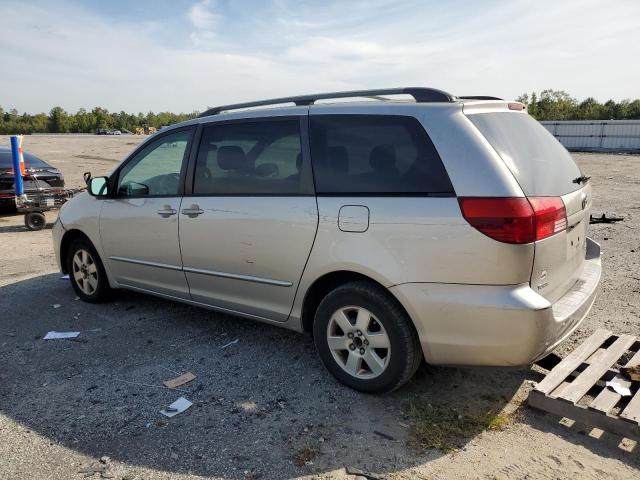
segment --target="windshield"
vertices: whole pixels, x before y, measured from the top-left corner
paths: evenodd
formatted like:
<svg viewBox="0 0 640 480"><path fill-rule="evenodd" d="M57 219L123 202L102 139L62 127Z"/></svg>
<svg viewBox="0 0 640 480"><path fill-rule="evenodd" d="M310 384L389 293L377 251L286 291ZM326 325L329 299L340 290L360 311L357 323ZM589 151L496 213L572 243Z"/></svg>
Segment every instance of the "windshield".
<svg viewBox="0 0 640 480"><path fill-rule="evenodd" d="M526 114L510 112L492 112L488 113L469 114L468 117L499 154L527 196L559 196L578 190L582 186L572 181L583 174L568 152L541 124Z"/></svg>
<svg viewBox="0 0 640 480"><path fill-rule="evenodd" d="M47 168L53 168L48 164L34 155L28 153L24 153L25 166L27 169L32 168L38 169ZM7 149L0 149L0 168L5 169L11 169L13 165L12 162L12 155L11 150Z"/></svg>

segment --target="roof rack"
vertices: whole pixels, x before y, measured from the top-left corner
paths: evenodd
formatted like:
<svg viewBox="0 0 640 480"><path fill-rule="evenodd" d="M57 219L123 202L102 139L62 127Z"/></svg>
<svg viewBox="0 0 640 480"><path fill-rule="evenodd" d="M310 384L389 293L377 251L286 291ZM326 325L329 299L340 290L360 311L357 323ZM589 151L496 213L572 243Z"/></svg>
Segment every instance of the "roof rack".
<svg viewBox="0 0 640 480"><path fill-rule="evenodd" d="M446 92L432 88L409 87L411 88L398 88L363 90L337 92L287 97L221 106L210 108L198 116L202 117L219 114L224 111L241 109L245 108L280 104L287 103L293 103L297 106L306 106L314 104L317 100L330 99L360 97L365 97L378 98L384 95L392 95L407 94L413 96L416 102L420 103L437 102L454 102L456 97Z"/></svg>
<svg viewBox="0 0 640 480"><path fill-rule="evenodd" d="M498 97L490 96L460 96L457 98L461 99L470 100L505 100L503 99Z"/></svg>

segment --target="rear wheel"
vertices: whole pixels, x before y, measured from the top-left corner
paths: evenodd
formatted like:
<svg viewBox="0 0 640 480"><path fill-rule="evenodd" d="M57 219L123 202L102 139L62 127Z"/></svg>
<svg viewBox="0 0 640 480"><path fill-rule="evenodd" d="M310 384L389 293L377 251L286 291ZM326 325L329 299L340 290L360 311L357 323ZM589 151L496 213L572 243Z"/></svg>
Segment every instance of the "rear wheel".
<svg viewBox="0 0 640 480"><path fill-rule="evenodd" d="M109 299L112 289L110 288L104 267L93 245L87 239L76 239L71 244L68 251L67 262L67 269L72 286L80 298L85 301L92 303L98 303Z"/></svg>
<svg viewBox="0 0 640 480"><path fill-rule="evenodd" d="M347 284L337 288L328 294L319 305L314 322L314 339L319 354L326 368L339 380L346 385L357 390L370 393L386 392L399 388L411 378L419 366L422 356L419 340L410 320L404 311L386 290L370 282L360 281Z"/></svg>
<svg viewBox="0 0 640 480"><path fill-rule="evenodd" d="M35 231L42 230L46 225L46 220L45 215L41 212L30 212L24 215L24 222L27 229L31 231Z"/></svg>

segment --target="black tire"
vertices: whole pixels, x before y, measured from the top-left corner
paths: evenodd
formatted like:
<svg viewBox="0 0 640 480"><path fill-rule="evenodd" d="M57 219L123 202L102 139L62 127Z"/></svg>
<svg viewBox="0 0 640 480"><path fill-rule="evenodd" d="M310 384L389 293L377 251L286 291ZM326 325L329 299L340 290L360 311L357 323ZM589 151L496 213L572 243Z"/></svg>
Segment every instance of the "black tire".
<svg viewBox="0 0 640 480"><path fill-rule="evenodd" d="M25 214L24 219L24 223L28 230L33 231L38 231L43 229L46 225L46 219L45 215L41 212L30 212Z"/></svg>
<svg viewBox="0 0 640 480"><path fill-rule="evenodd" d="M422 358L422 351L418 336L408 315L387 290L369 281L358 281L343 285L330 292L321 302L315 314L313 330L315 344L319 355L325 366L339 381L351 388L366 393L380 393L392 391L400 387L410 380L420 365ZM338 362L329 346L328 339L331 319L335 312L353 307L364 309L372 314L372 321L380 323L388 338L389 348L389 358L382 372L371 378L359 378L347 372ZM364 352L358 346L355 353ZM339 354L349 356L349 352ZM348 363L345 357L344 364Z"/></svg>
<svg viewBox="0 0 640 480"><path fill-rule="evenodd" d="M113 292L109 285L108 279L102 262L96 250L89 240L80 238L73 241L69 247L66 262L69 278L72 286L79 298L86 302L93 303L100 303L109 300ZM88 265L95 265L95 271L87 272L87 278L90 274L95 280L95 286L90 285L89 291L78 283L81 282L84 284L85 280L77 280L75 274L78 270L77 266L74 267L74 256L81 251L87 252L92 260L85 263Z"/></svg>

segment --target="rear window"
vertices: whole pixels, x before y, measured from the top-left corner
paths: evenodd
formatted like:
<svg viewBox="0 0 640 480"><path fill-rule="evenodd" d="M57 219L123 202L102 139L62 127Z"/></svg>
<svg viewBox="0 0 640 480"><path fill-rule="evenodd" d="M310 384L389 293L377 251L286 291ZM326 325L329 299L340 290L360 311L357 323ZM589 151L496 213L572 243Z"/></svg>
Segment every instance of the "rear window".
<svg viewBox="0 0 640 480"><path fill-rule="evenodd" d="M414 117L377 115L310 115L310 130L311 150L317 193L322 194L374 194L453 195L453 189L437 151L420 123Z"/></svg>
<svg viewBox="0 0 640 480"><path fill-rule="evenodd" d="M526 114L509 112L493 112L489 113L470 114L468 117L499 154L527 196L558 196L575 191L581 187L572 181L583 174L568 152L541 124Z"/></svg>
<svg viewBox="0 0 640 480"><path fill-rule="evenodd" d="M51 166L37 157L31 154L23 153L26 168L52 168ZM12 155L11 150L6 150L2 149L4 150L0 150L0 168L12 168L13 164L12 161Z"/></svg>

